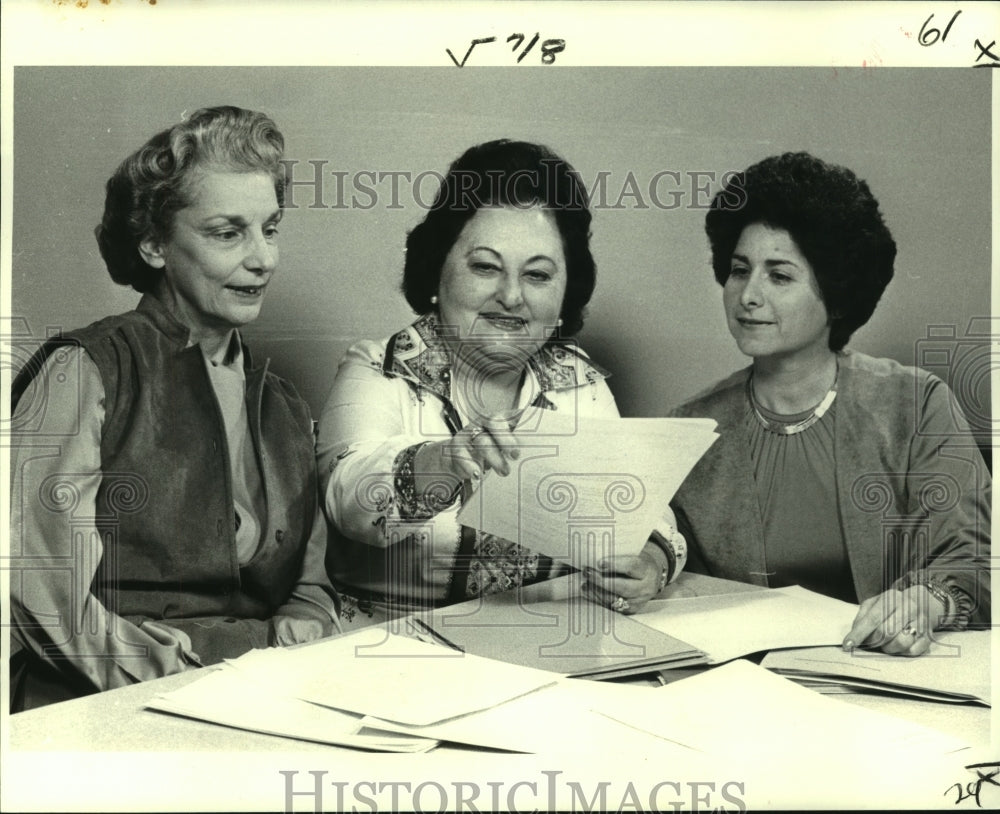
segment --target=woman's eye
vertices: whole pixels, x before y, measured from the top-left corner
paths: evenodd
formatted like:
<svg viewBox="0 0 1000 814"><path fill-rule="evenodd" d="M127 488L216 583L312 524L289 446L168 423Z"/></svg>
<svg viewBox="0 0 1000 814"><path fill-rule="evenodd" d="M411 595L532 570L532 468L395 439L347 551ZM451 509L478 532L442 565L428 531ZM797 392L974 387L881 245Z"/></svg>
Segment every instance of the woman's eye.
<svg viewBox="0 0 1000 814"><path fill-rule="evenodd" d="M219 240L226 242L232 242L240 237L240 233L238 230L226 229L214 233L214 237Z"/></svg>
<svg viewBox="0 0 1000 814"><path fill-rule="evenodd" d="M277 237L279 231L276 225L272 225L264 228L264 235L266 239L273 239Z"/></svg>
<svg viewBox="0 0 1000 814"><path fill-rule="evenodd" d="M490 273L499 270L499 267L494 264L480 261L481 262L472 262L471 267L474 271L482 273Z"/></svg>
<svg viewBox="0 0 1000 814"><path fill-rule="evenodd" d="M772 281L778 284L784 284L792 281L792 277L786 274L778 272L772 272L771 277Z"/></svg>
<svg viewBox="0 0 1000 814"><path fill-rule="evenodd" d="M749 269L741 266L732 267L730 271L730 276L737 277L741 277L745 276L749 273Z"/></svg>
<svg viewBox="0 0 1000 814"><path fill-rule="evenodd" d="M549 272L541 270L531 270L526 272L525 271L525 276L530 280L537 282L548 282L552 276Z"/></svg>

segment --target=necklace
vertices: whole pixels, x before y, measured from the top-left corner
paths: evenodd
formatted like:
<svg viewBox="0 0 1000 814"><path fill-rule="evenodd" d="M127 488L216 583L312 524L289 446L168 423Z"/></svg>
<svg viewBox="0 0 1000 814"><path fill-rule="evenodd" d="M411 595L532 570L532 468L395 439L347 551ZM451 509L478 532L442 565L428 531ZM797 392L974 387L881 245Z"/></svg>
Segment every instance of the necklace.
<svg viewBox="0 0 1000 814"><path fill-rule="evenodd" d="M753 372L748 378L748 398L754 414L759 423L767 430L774 433L784 435L792 435L800 433L807 429L820 420L827 412L833 403L837 393L837 380L839 376L839 364L838 364L834 382L830 389L817 406L803 419L789 423L769 419L762 413L762 409L756 397L753 385Z"/></svg>

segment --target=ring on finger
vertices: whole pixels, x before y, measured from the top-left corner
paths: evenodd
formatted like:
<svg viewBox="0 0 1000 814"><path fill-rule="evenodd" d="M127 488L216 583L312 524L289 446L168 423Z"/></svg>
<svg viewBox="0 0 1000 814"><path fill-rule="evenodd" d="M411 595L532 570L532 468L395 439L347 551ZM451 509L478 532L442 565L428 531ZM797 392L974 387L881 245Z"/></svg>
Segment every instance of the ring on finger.
<svg viewBox="0 0 1000 814"><path fill-rule="evenodd" d="M919 635L918 631L915 629L912 623L907 623L903 628L901 632L906 635L909 635L917 638Z"/></svg>
<svg viewBox="0 0 1000 814"><path fill-rule="evenodd" d="M612 602L609 607L612 610L619 613L625 613L630 609L630 605L627 599L621 596L617 596Z"/></svg>
<svg viewBox="0 0 1000 814"><path fill-rule="evenodd" d="M486 432L485 428L480 426L476 426L470 433L468 439L468 443L471 445L481 435Z"/></svg>

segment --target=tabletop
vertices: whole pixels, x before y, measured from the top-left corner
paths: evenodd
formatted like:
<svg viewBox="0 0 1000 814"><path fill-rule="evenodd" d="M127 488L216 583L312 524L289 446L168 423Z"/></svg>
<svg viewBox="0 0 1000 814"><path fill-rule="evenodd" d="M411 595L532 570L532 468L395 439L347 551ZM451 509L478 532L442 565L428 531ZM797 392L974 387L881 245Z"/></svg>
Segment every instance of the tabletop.
<svg viewBox="0 0 1000 814"><path fill-rule="evenodd" d="M423 755L374 755L328 745L233 729L145 709L144 704L155 694L168 692L198 678L201 671L191 671L6 717L4 740L4 808L50 810L84 800L102 810L141 808L185 808L219 808L233 811L260 807L252 787L266 780L273 795L286 794L284 807L311 810L320 803L311 784L323 773L324 807L337 805L332 792L348 788L366 804L357 810L380 810L351 778L368 777L372 766L392 765L395 778L413 776L413 783L436 777L469 777L477 790L488 790L482 767L488 764L499 788L529 795L524 785L583 770L578 759L562 764L557 757L511 755L447 743ZM950 762L933 788L940 788L935 799L922 798L924 805L952 803L963 787L946 795L944 781L963 782L967 763L990 760L990 708L857 693L835 696L846 703L898 716L963 738L975 748L964 757ZM664 770L644 765L639 756L603 755L598 763L611 783L652 774L657 783L695 795L684 807L697 807L697 795L705 790L704 807L726 807L719 795L734 769L722 766L709 795L706 786L690 790ZM669 596L695 596L763 589L685 572L669 590ZM882 778L880 773L875 797L870 796L871 778L861 784L865 793L845 801L865 804L887 793L899 804L899 777ZM573 589L568 579L532 586L529 596L533 602L564 598ZM764 807L777 801L800 805L813 797L788 797L768 789L762 798ZM519 806L518 800L480 800L480 810ZM241 778L236 799L225 791L235 775ZM327 787L327 773L355 785ZM603 787L589 770L579 782L596 782L594 794ZM143 783L150 773L158 779L154 790ZM926 770L913 769L922 782L930 783ZM61 786L60 770L71 780ZM873 746L873 761L884 760ZM266 808L282 807L280 798ZM17 784L31 777L31 785Z"/></svg>

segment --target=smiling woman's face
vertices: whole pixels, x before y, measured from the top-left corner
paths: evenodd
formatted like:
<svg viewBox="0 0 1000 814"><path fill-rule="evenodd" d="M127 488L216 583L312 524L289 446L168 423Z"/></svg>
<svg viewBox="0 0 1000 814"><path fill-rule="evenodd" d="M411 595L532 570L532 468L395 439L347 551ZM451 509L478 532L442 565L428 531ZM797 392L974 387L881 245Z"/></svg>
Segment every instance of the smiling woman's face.
<svg viewBox="0 0 1000 814"><path fill-rule="evenodd" d="M539 207L527 208L494 207L481 209L468 221L446 257L441 274L438 294L440 319L445 332L458 337L458 351L469 360L479 356L525 360L545 343L557 326L566 289L567 273L561 237L552 214Z"/></svg>
<svg viewBox="0 0 1000 814"><path fill-rule="evenodd" d="M812 267L788 232L755 222L744 229L734 250L729 275L723 288L723 300L729 329L743 354L754 357L789 357L829 350L830 321Z"/></svg>
<svg viewBox="0 0 1000 814"><path fill-rule="evenodd" d="M193 342L210 335L222 335L256 319L278 260L277 226L282 214L277 201L272 178L263 172L202 171L192 183L192 203L175 214L170 237L164 241L148 240L140 244L140 252L152 267L165 269L160 295L169 309L191 330Z"/></svg>

